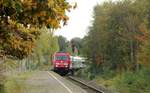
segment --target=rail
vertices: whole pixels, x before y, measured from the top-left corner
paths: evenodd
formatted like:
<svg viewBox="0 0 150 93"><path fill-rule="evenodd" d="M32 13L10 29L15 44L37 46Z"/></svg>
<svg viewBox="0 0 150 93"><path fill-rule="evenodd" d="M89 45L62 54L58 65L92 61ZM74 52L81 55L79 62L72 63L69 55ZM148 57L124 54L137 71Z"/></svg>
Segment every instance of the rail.
<svg viewBox="0 0 150 93"><path fill-rule="evenodd" d="M67 78L75 82L80 84L85 87L85 86L94 91L94 93L96 92L97 93L105 93L105 92L91 85L89 85L89 84L82 81L74 77L70 76L67 77ZM90 91L89 93L91 93Z"/></svg>

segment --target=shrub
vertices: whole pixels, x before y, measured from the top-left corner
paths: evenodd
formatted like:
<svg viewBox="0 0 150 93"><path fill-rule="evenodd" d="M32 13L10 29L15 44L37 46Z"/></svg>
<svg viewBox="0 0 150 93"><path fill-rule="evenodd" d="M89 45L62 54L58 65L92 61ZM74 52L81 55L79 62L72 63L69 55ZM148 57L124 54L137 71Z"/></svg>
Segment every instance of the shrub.
<svg viewBox="0 0 150 93"><path fill-rule="evenodd" d="M148 68L144 68L138 72L132 73L134 72L127 72L123 74L120 78L121 79L117 79L116 82L116 84L115 85L119 92L120 91L122 93L150 93L150 78L149 80L150 76L150 69Z"/></svg>

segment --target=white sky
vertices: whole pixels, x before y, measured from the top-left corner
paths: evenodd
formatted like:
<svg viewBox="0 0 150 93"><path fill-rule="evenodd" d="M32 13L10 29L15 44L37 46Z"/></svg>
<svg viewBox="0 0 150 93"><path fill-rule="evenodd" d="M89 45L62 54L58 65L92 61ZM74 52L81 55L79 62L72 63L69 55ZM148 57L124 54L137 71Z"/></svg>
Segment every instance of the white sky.
<svg viewBox="0 0 150 93"><path fill-rule="evenodd" d="M60 29L59 28L56 32L55 30L55 35L61 35L65 37L69 40L70 40L75 37L78 37L83 38L86 34L91 23L93 13L93 9L96 4L101 3L105 1L109 1L107 0L67 0L72 3L75 2L77 2L77 8L74 10L73 10L68 14L69 18L68 25L65 26Z"/></svg>

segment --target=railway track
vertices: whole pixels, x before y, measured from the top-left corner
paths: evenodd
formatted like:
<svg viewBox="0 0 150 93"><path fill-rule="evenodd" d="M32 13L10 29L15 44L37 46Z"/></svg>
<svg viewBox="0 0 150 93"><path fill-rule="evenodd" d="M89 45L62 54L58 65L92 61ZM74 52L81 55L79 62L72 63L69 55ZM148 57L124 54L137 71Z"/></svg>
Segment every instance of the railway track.
<svg viewBox="0 0 150 93"><path fill-rule="evenodd" d="M77 78L71 76L66 77L70 81L73 83L81 87L82 88L85 89L87 91L87 93L106 93L106 92L103 91L102 89L97 88L93 86L91 84L89 84ZM108 92L107 93L108 93Z"/></svg>

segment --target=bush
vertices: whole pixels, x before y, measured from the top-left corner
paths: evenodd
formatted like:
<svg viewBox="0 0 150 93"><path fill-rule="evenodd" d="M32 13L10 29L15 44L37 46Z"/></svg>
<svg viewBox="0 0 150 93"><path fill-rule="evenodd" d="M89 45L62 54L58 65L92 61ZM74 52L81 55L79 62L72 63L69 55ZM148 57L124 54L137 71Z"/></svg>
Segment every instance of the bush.
<svg viewBox="0 0 150 93"><path fill-rule="evenodd" d="M127 72L122 75L119 79L116 79L116 83L115 85L119 92L124 93L150 93L150 78L149 80L150 76L150 70L149 68L145 68L141 70L140 71L135 73L131 72Z"/></svg>
<svg viewBox="0 0 150 93"><path fill-rule="evenodd" d="M0 84L0 93L5 93L4 90L4 85L2 84Z"/></svg>

